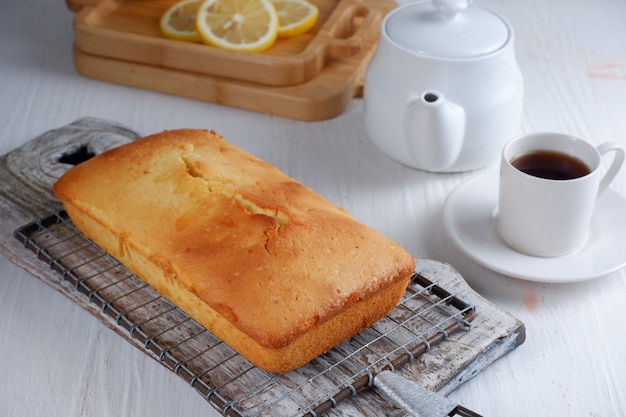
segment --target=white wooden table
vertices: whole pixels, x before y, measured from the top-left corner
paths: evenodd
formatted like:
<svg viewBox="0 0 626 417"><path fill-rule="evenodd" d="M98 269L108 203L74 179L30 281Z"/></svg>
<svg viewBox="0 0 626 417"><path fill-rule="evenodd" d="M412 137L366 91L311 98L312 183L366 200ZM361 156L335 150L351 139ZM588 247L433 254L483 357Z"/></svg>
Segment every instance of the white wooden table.
<svg viewBox="0 0 626 417"><path fill-rule="evenodd" d="M473 262L459 252L444 235L440 211L447 195L463 181L497 168L496 164L476 172L445 175L429 174L400 166L377 151L367 138L363 122L363 103L359 98L352 101L341 116L321 122L299 122L92 80L75 73L71 53L73 15L61 1L28 0L0 3L0 154L6 153L47 130L65 125L85 115L118 121L146 134L179 127L211 128L352 212L354 216L404 245L414 256L451 262L480 294L525 321L528 340L518 349L490 366L449 396L486 416L566 416L605 417L626 415L626 302L626 270L594 280L571 284L534 283L499 275ZM0 416L175 416L218 415L185 382L117 336L87 312L4 258L0 262ZM555 130L581 136L596 144L610 139L626 144L626 2L618 0L474 0L478 4L508 17L516 31L517 56L527 83L523 131ZM612 187L626 195L626 170L622 171Z"/></svg>

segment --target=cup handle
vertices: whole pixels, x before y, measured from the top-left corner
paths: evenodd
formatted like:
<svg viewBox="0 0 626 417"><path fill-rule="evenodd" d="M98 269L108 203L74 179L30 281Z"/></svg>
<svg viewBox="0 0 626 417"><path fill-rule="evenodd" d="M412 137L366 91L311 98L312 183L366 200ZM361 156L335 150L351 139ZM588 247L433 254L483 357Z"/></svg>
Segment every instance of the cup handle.
<svg viewBox="0 0 626 417"><path fill-rule="evenodd" d="M598 191L597 198L602 194L613 180L624 163L625 155L624 148L615 142L605 142L597 147L598 152L603 156L609 152L614 152L615 154L611 165L600 182Z"/></svg>

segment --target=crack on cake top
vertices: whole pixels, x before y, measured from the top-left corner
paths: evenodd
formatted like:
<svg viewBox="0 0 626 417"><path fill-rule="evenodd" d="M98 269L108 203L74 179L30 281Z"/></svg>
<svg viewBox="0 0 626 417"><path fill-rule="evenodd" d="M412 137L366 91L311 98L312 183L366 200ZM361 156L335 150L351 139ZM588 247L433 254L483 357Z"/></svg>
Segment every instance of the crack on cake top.
<svg viewBox="0 0 626 417"><path fill-rule="evenodd" d="M289 216L276 208L261 207L253 201L244 197L244 196L229 189L232 182L218 177L210 176L197 168L193 160L183 154L182 159L185 165L188 174L192 177L203 180L206 184L209 192L228 198L238 205L245 209L249 213L253 215L258 214L264 215L273 218L277 221L279 228L290 222Z"/></svg>

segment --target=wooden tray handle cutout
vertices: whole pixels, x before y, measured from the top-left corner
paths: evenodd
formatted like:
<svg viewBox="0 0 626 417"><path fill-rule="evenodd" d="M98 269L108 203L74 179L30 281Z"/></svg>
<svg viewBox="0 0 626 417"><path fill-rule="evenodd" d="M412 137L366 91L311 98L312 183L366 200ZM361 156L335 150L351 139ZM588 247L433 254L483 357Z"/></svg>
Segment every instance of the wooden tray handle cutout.
<svg viewBox="0 0 626 417"><path fill-rule="evenodd" d="M101 1L99 0L66 0L66 5L69 10L75 13L79 11L84 7L95 6Z"/></svg>
<svg viewBox="0 0 626 417"><path fill-rule="evenodd" d="M355 55L361 51L378 37L379 28L384 14L374 6L365 4L366 2L355 0L341 2L324 24L318 34L318 38L322 44L326 45L326 56L332 58L341 58Z"/></svg>

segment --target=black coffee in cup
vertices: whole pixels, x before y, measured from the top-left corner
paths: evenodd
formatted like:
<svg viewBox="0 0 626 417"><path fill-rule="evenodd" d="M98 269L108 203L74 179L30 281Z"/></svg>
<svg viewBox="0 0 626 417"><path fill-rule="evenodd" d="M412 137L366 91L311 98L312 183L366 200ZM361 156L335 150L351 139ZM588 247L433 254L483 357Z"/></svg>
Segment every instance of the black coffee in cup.
<svg viewBox="0 0 626 417"><path fill-rule="evenodd" d="M542 178L556 180L568 180L577 178L590 174L591 170L584 162L577 158L560 152L542 150L527 153L516 157L511 160L511 164L517 169L530 175Z"/></svg>

